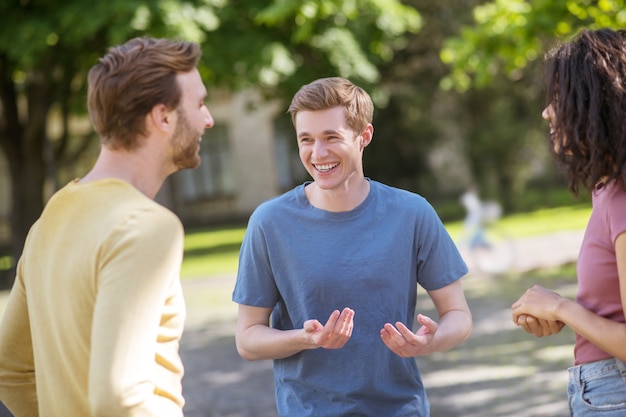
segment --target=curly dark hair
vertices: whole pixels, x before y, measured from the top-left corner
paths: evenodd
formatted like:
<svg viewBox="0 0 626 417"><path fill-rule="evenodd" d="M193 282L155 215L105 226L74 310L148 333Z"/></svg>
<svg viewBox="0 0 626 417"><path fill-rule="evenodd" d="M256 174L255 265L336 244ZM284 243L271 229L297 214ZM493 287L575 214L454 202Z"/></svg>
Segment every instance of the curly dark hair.
<svg viewBox="0 0 626 417"><path fill-rule="evenodd" d="M554 115L551 121L552 139L557 160L562 164L568 177L569 187L574 195L578 195L580 184L589 191L598 185L619 178L626 184L626 127L626 30L614 30L608 29L592 30L584 29L575 36L572 41L562 45L548 54L546 60L547 104L552 106Z"/></svg>

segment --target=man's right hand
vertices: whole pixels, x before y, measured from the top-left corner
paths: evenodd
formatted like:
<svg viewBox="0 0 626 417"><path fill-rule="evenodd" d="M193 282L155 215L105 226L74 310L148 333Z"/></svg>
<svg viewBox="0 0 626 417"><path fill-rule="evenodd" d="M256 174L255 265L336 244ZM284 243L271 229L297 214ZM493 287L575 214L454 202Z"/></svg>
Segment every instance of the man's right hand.
<svg viewBox="0 0 626 417"><path fill-rule="evenodd" d="M334 310L324 326L318 320L314 319L308 320L304 322L303 327L311 344L328 349L338 349L343 347L351 337L354 324L353 319L355 314L353 310L346 307L341 312Z"/></svg>

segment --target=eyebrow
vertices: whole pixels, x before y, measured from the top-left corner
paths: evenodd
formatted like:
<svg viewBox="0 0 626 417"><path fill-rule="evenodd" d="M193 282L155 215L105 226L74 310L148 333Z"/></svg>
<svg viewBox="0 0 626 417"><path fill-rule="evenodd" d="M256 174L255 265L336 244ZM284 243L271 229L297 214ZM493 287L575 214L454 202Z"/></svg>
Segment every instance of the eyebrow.
<svg viewBox="0 0 626 417"><path fill-rule="evenodd" d="M329 135L334 134L341 135L341 133L340 132L336 130L330 129L331 130L326 130L322 132L322 135ZM311 136L311 134L307 132L301 132L298 136L299 138L305 136Z"/></svg>

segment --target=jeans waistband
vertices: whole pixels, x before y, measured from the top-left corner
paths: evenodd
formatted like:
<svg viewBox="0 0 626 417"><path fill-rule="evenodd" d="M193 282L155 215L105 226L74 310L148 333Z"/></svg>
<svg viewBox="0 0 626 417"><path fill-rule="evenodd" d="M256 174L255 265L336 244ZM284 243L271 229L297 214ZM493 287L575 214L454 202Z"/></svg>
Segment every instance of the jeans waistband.
<svg viewBox="0 0 626 417"><path fill-rule="evenodd" d="M571 367L568 369L569 377L578 380L591 380L608 372L618 370L622 375L626 375L626 362L616 358L607 359L591 362Z"/></svg>

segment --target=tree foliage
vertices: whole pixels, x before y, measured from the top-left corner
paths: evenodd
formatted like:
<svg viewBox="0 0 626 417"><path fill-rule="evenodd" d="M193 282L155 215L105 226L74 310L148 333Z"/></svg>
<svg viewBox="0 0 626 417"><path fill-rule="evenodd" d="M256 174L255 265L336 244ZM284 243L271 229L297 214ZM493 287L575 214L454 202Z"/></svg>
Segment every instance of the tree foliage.
<svg viewBox="0 0 626 417"><path fill-rule="evenodd" d="M514 195L522 193L529 174L542 158L548 155L546 140L536 140L547 134L547 127L539 115L543 107L543 55L559 42L568 40L582 28L599 28L603 27L622 28L626 22L626 13L623 0L492 0L475 5L472 9L472 22L461 26L456 34L446 39L440 52L441 61L449 66L449 73L438 82L443 90L459 94L459 103L465 103L467 110L461 113L459 119L467 135L464 145L476 179L484 184L485 178L490 177L498 184L496 192L509 209Z"/></svg>
<svg viewBox="0 0 626 417"><path fill-rule="evenodd" d="M0 30L0 148L8 162L11 188L11 230L14 259L18 256L28 229L40 213L44 202L44 186L47 178L53 177L55 167L72 161L95 138L90 134L84 134L81 146L69 146L76 133L70 130L72 116L84 113L85 79L87 70L107 46L142 32L136 20L137 10L158 8L157 2L116 0L107 2L86 2L78 0L36 2L28 0L10 0L0 4L1 21ZM169 33L163 19L150 22L155 33ZM53 111L60 127L52 133L51 124Z"/></svg>
<svg viewBox="0 0 626 417"><path fill-rule="evenodd" d="M288 98L303 84L323 76L337 75L345 77L368 86L376 86L380 80L379 66L393 58L394 52L405 44L407 35L418 31L421 26L421 15L414 9L394 0L275 0L269 4L263 0L234 0L226 3L219 11L220 27L208 34L203 46L208 61L207 70L207 82L238 88L250 86L264 90L270 95Z"/></svg>
<svg viewBox="0 0 626 417"><path fill-rule="evenodd" d="M0 3L0 148L8 162L12 196L11 224L14 257L18 256L27 231L41 212L45 199L43 190L46 180L55 180L56 169L72 162L97 139L91 131L80 132L72 127L72 119L85 114L86 72L109 47L136 36L177 37L201 43L204 53L200 71L209 87L241 88L255 86L276 98L287 97L303 83L322 76L338 74L375 86L380 79L378 64L391 60L395 50L402 46L405 35L420 30L420 13L396 0L210 0L114 0L91 2L80 0L8 0ZM57 128L51 129L53 119L60 121Z"/></svg>
<svg viewBox="0 0 626 417"><path fill-rule="evenodd" d="M584 27L595 29L602 27L623 28L626 23L626 13L624 0L493 0L477 6L473 9L473 24L462 27L458 35L448 38L441 52L441 60L451 66L450 75L443 79L441 84L443 88L464 91L473 86L480 88L489 84L500 74L505 74L511 80L520 79L529 65L542 58L544 53L552 47L555 41L567 39Z"/></svg>

